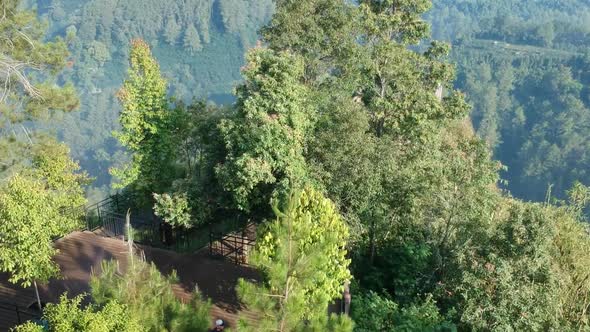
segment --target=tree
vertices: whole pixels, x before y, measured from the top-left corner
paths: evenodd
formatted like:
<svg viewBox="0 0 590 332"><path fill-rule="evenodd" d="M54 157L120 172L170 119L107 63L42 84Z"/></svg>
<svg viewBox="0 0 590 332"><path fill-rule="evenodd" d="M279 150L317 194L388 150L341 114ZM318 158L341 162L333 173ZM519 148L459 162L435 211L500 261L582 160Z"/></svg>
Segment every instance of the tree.
<svg viewBox="0 0 590 332"><path fill-rule="evenodd" d="M176 103L174 113L177 117L175 129L175 139L178 158L177 163L179 170L179 176L175 179L169 192L170 197L185 197L188 204L188 209L183 208L184 213L190 211L191 225L199 225L210 221L217 216L223 210L235 212L235 207L229 193L225 192L218 180L215 173L216 166L224 159L226 152L219 127L220 122L228 117L231 111L229 107L219 107L201 100L196 100L190 104Z"/></svg>
<svg viewBox="0 0 590 332"><path fill-rule="evenodd" d="M44 144L32 155L33 167L11 177L0 193L0 233L4 235L0 239L0 270L10 274L9 282L20 283L24 288L34 284L36 291L38 282L45 282L58 275L59 269L52 259L57 252L53 247L53 238L65 235L80 226L80 211L75 209L85 203L84 193L82 186L89 182L85 174L77 173L79 166L69 158L66 146ZM37 290L37 297L39 308L41 305Z"/></svg>
<svg viewBox="0 0 590 332"><path fill-rule="evenodd" d="M125 305L128 309L129 316L137 318L142 331L161 332L167 331L182 332L187 332L191 331L202 332L208 331L209 323L209 315L210 303L201 300L199 293L195 293L191 304L183 304L175 296L172 290L172 284L177 281L175 273L168 277L163 277L154 264L149 264L130 255L127 270L124 274L119 273L119 268L117 262L103 262L100 275L91 277L91 296L98 305L106 305L113 301Z"/></svg>
<svg viewBox="0 0 590 332"><path fill-rule="evenodd" d="M303 72L303 64L301 59L285 53L276 53L271 50L256 48L247 55L247 64L243 71L245 82L236 90L237 96L236 111L233 117L221 121L219 127L227 152L225 160L217 166L216 173L224 189L231 192L238 208L245 210L266 206L272 196L286 195L290 189L302 183L306 176L306 166L303 154L305 136L313 121L313 112L306 103L307 90L300 82Z"/></svg>
<svg viewBox="0 0 590 332"><path fill-rule="evenodd" d="M104 43L98 41L94 41L89 45L88 52L98 63L101 67L103 64L111 59L110 51L109 50Z"/></svg>
<svg viewBox="0 0 590 332"><path fill-rule="evenodd" d="M202 50L202 45L201 40L199 34L197 30L193 24L189 24L189 25L185 31L184 38L184 47L190 50L191 53L197 52Z"/></svg>
<svg viewBox="0 0 590 332"><path fill-rule="evenodd" d="M36 136L30 129L29 121L47 119L58 111L72 111L78 107L79 101L71 84L59 85L63 80L59 75L65 65L68 54L66 44L59 37L54 41L49 41L45 38L46 26L38 21L34 12L22 11L19 0L5 0L0 3L0 10L3 14L0 20L0 79L0 146L1 172L9 175L28 162L24 156L28 154L29 144Z"/></svg>
<svg viewBox="0 0 590 332"><path fill-rule="evenodd" d="M373 132L378 137L388 134L404 138L412 142L421 140L433 130L432 126L440 126L445 124L444 119L456 119L465 116L467 110L459 93L452 93L441 101L434 93L440 86L452 89L453 70L452 66L440 60L450 52L448 46L434 41L425 53L419 53L407 48L427 36L428 26L420 17L431 5L430 0L408 1L396 1L392 0L380 1L367 0L360 2L358 36L366 41L359 46L357 56L361 59L358 64L359 72L355 73L361 100L369 113Z"/></svg>
<svg viewBox="0 0 590 332"><path fill-rule="evenodd" d="M53 42L45 42L45 26L38 21L34 12L19 10L19 0L6 0L0 3L0 9L4 13L0 21L0 37L2 41L0 48L0 110L0 122L4 125L8 123L28 120L48 115L50 111L57 110L71 111L77 108L79 103L72 86L59 87L56 83L58 74L64 67L68 52L65 44L60 38Z"/></svg>
<svg viewBox="0 0 590 332"><path fill-rule="evenodd" d="M270 48L279 51L291 50L305 59L305 68L304 77L307 82L323 81L326 77L326 72L330 70L344 57L349 57L355 40L351 37L353 33L354 13L353 7L347 5L343 0L316 0L312 1L278 0L276 6L276 11L269 23L261 29L261 33Z"/></svg>
<svg viewBox="0 0 590 332"><path fill-rule="evenodd" d="M177 42L181 32L181 28L174 17L169 17L168 16L166 25L164 31L164 36L166 40L167 43L173 46L176 45Z"/></svg>
<svg viewBox="0 0 590 332"><path fill-rule="evenodd" d="M50 303L44 308L42 321L47 323L48 329L42 326L31 322L26 323L15 328L13 332L120 332L141 332L140 317L136 317L130 316L126 306L113 301L107 303L100 307L92 304L82 309L83 294L69 300L65 294L60 299L60 303L54 304Z"/></svg>
<svg viewBox="0 0 590 332"><path fill-rule="evenodd" d="M154 206L154 211L155 215L161 218L173 227L181 227L188 228L192 227L191 218L191 211L186 194L176 194L171 196L168 194L154 194L154 199L156 202Z"/></svg>
<svg viewBox="0 0 590 332"><path fill-rule="evenodd" d="M366 294L360 294L356 296L352 308L352 313L351 315L355 322L355 331L362 332L387 331L456 331L456 327L451 323L444 319L430 296L422 303L418 305L411 305L405 308L400 308L398 304L373 292Z"/></svg>
<svg viewBox="0 0 590 332"><path fill-rule="evenodd" d="M310 188L304 190L292 192L282 212L275 201L273 206L277 217L262 233L250 260L253 265L262 271L264 278L262 285L257 285L241 279L238 286L238 291L241 299L249 309L260 313L261 319L254 326L250 326L244 321L240 321L244 330L292 331L305 328L305 322L320 322L326 318L326 308L331 301L341 295L345 284L351 277L348 267L350 262L346 257L346 246L349 235L347 227L339 215L334 205L320 193Z"/></svg>
<svg viewBox="0 0 590 332"><path fill-rule="evenodd" d="M127 78L118 94L119 99L123 107L120 115L121 131L114 134L121 144L132 153L131 162L120 168L112 169L112 173L120 179L119 187L125 187L132 184L139 191L149 194L165 190L170 184L174 169L175 153L172 131L174 127L173 118L173 113L168 109L166 93L167 82L161 75L158 64L152 56L148 44L141 40L135 40L132 44L130 55L130 67Z"/></svg>

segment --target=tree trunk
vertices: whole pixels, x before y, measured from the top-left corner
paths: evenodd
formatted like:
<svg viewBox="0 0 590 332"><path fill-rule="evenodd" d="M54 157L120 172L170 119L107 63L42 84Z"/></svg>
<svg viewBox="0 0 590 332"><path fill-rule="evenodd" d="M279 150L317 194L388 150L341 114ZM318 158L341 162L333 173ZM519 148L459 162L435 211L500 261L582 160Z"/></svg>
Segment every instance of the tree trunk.
<svg viewBox="0 0 590 332"><path fill-rule="evenodd" d="M40 297L37 284L36 281L33 281L33 284L35 289L37 300L38 307L40 312L42 313L42 307L40 299Z"/></svg>
<svg viewBox="0 0 590 332"><path fill-rule="evenodd" d="M370 238L369 251L369 261L371 266L373 266L374 262L376 248L375 239L375 221L373 220L371 224Z"/></svg>

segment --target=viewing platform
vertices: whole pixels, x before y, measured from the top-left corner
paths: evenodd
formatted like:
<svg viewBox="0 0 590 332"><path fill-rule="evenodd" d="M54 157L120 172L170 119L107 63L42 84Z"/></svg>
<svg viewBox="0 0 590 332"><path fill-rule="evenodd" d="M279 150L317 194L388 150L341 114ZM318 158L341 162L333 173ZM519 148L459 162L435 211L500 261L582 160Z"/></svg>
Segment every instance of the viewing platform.
<svg viewBox="0 0 590 332"><path fill-rule="evenodd" d="M239 303L235 289L239 278L257 280L258 274L252 268L230 261L210 258L210 249L206 247L192 254L183 254L138 244L134 246L143 252L147 262L153 262L163 275L168 275L175 269L180 282L172 289L180 300L186 303L192 298L193 290L197 287L201 294L212 301L211 320L222 318L232 328L240 315L253 320L257 319L252 313L244 312ZM54 246L60 251L54 258L61 271L61 279L52 279L47 285L39 285L42 302L57 302L64 291L71 297L90 291L89 283L92 273L99 274L102 260L117 260L124 270L127 263L128 245L124 240L99 235L97 231L78 231L56 241ZM37 305L33 287L25 288L9 283L7 274L0 274L0 331L7 331L21 321L25 321L35 317L33 312L29 312L26 308Z"/></svg>

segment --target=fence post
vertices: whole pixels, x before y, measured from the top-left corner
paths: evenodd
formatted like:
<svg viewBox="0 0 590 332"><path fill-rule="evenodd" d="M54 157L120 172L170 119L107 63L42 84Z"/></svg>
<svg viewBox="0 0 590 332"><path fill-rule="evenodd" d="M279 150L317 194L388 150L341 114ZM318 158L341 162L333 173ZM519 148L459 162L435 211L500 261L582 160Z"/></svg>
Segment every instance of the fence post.
<svg viewBox="0 0 590 332"><path fill-rule="evenodd" d="M212 243L212 228L210 224L209 227L209 253L210 257L213 256Z"/></svg>
<svg viewBox="0 0 590 332"><path fill-rule="evenodd" d="M239 263L239 252L238 243L238 239L235 235L234 238L234 256L235 264L238 265Z"/></svg>
<svg viewBox="0 0 590 332"><path fill-rule="evenodd" d="M97 208L97 216L99 225L105 226L103 222L100 210L100 205L98 205Z"/></svg>
<svg viewBox="0 0 590 332"><path fill-rule="evenodd" d="M88 218L88 210L86 206L84 208L84 215L86 227L86 230L91 231Z"/></svg>
<svg viewBox="0 0 590 332"><path fill-rule="evenodd" d="M21 324L22 323L20 315L20 311L19 310L18 305L15 304L15 312L16 310L18 324Z"/></svg>
<svg viewBox="0 0 590 332"><path fill-rule="evenodd" d="M120 211L119 198L119 193L117 192L114 196L115 203L116 209L117 213L118 212Z"/></svg>

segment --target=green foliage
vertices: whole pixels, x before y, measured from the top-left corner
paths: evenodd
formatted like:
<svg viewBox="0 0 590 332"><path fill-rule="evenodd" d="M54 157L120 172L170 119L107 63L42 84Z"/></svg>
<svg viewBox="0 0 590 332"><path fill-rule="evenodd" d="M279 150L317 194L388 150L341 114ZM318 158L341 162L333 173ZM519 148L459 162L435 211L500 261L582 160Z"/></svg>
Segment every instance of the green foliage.
<svg viewBox="0 0 590 332"><path fill-rule="evenodd" d="M51 259L57 252L53 247L53 239L64 235L79 227L81 211L74 209L85 203L82 186L88 183L87 175L78 173L79 166L68 157L69 150L64 146L53 143L45 143L36 147L32 155L33 163L32 167L12 176L0 190L0 233L4 235L0 239L0 270L10 274L10 281L26 287L35 281L45 282L58 275L58 267Z"/></svg>
<svg viewBox="0 0 590 332"><path fill-rule="evenodd" d="M353 266L362 288L373 290L399 304L410 329L435 329L429 317L446 317L462 329L544 330L560 326L584 327L578 316L563 318L561 304L569 302L567 293L562 293L555 282L574 272L569 270L562 276L563 266L555 255L555 226L550 221L553 212L502 197L496 187L499 165L491 160L486 145L474 137L469 124L461 120L467 114L468 107L459 93L452 91L453 69L443 61L449 47L434 42L424 53L408 47L426 36L427 26L419 18L429 6L429 1L361 1L359 7L351 7L356 20L351 36L357 43L352 52L355 56L334 52L329 53L338 60L329 59L313 69L326 68L323 74L315 75L309 85L320 83L310 98L321 115L306 143L306 163L312 177L339 206L359 235L354 244ZM305 52L298 47L299 40L286 27L298 19L279 15L272 23L271 48L290 50L307 60L315 58L306 52L318 52L312 42ZM498 80L508 85L498 95L507 96L514 74L507 69L496 73ZM313 1L285 2L277 10L286 14L285 8L311 8ZM431 293L433 302L424 307L417 305L420 294ZM306 22L318 22L325 12L309 14L317 19L306 18ZM579 93L579 86L570 83L566 91ZM588 236L576 231L570 235L580 240ZM434 93L440 87L444 88L441 101ZM493 117L485 120L493 130ZM491 293L484 292L491 283Z"/></svg>
<svg viewBox="0 0 590 332"><path fill-rule="evenodd" d="M176 178L172 184L171 195L186 196L191 212L192 224L202 224L212 220L217 212L230 206L231 197L225 192L216 178L215 167L224 158L225 150L218 124L228 116L227 109L212 105L200 100L196 100L192 104L185 105L181 103L176 105L175 113L175 145L177 158L176 165L181 175Z"/></svg>
<svg viewBox="0 0 590 332"><path fill-rule="evenodd" d="M480 0L472 1L468 7L453 1L437 1L428 16L433 25L434 37L450 41L454 44L453 59L457 64L459 73L456 86L465 91L474 107L472 118L478 134L494 149L495 157L509 168L504 177L508 180L507 187L514 196L541 202L549 185L553 185L554 196L562 199L566 197L565 191L577 180L587 183L587 137L583 134L588 123L586 114L590 104L586 93L588 63L586 53L590 31L586 23L590 14L589 5L577 0L526 3L521 1L507 0L494 1Z"/></svg>
<svg viewBox="0 0 590 332"><path fill-rule="evenodd" d="M305 136L313 120L311 111L304 101L308 92L300 81L303 73L303 60L285 53L276 53L270 50L256 48L247 55L248 63L243 71L245 83L237 89L236 113L233 117L221 121L219 128L227 151L225 159L215 170L224 189L231 192L238 207L244 210L267 205L272 196L283 196L304 180L306 173L303 153Z"/></svg>
<svg viewBox="0 0 590 332"><path fill-rule="evenodd" d="M558 322L555 317L557 306L554 276L551 272L550 247L553 235L543 210L533 205L529 206L514 202L508 204L505 221L500 221L485 244L485 251L476 251L474 257L465 257L466 260L463 275L462 295L465 299L462 320L476 329L489 328L495 329L544 330L557 328Z"/></svg>
<svg viewBox="0 0 590 332"><path fill-rule="evenodd" d="M188 49L192 52L197 52L203 49L202 48L200 37L194 25L189 25L184 34L184 47Z"/></svg>
<svg viewBox="0 0 590 332"><path fill-rule="evenodd" d="M128 64L129 50L133 39L142 38L148 43L160 62L162 72L169 81L170 91L180 100L188 102L193 98L209 98L216 103L233 103L231 92L241 79L239 70L244 61L244 50L256 42L258 29L272 15L273 0L181 0L164 2L157 0L132 0L128 1L98 0L71 1L67 0L28 0L24 5L37 11L40 19L49 22L48 41L63 37L71 56L63 61L66 66L59 79L72 81L80 95L80 112L69 113L61 116L57 121L48 124L72 149L73 156L80 161L83 168L96 178L92 191L104 195L110 191L111 182L115 182L108 170L114 167L120 167L126 156L116 140L112 139L111 132L121 130L119 123L119 114L121 107L114 97L125 77ZM198 47L184 47L184 38L188 29L197 36L189 39L191 44L200 43Z"/></svg>
<svg viewBox="0 0 590 332"><path fill-rule="evenodd" d="M191 212L188 200L186 194L176 195L171 196L168 194L154 194L153 196L155 201L154 210L155 215L161 218L173 227L179 227L188 228L192 227L191 218Z"/></svg>
<svg viewBox="0 0 590 332"><path fill-rule="evenodd" d="M307 323L307 324L299 326L295 331L300 332L322 332L326 331L335 332L352 332L354 329L354 323L348 316L344 315L331 314L330 316L325 315L320 317L316 320Z"/></svg>
<svg viewBox="0 0 590 332"><path fill-rule="evenodd" d="M197 102L187 105L179 101L187 91L206 91L195 77L211 83L214 72L197 61L220 57L207 52L216 44L228 55L236 46L219 36L230 34L249 46L254 40L251 28L269 16L270 1L227 0L168 3L125 1L86 2L80 15L62 27L71 26L68 41L75 53L73 78L88 91L89 104L110 110L109 89L99 90L120 78L129 35L142 35L169 69L171 90L180 99L168 101L165 80L146 43L134 43L131 53L131 71L120 96L124 107L120 140L134 155L128 170L120 169L124 182L148 193L170 193L159 197L158 213L174 225L187 225L190 210L199 223L239 208L257 218L268 215L268 200L282 198L303 183L312 182L327 198L310 189L297 194L266 228L251 259L265 277L259 285L242 280L238 291L244 303L262 316L259 326L241 325L244 330L349 331L353 326L347 318L326 317L324 309L350 277L344 246L351 247L352 270L360 286L360 296L352 298L357 330L468 330L587 330L590 286L588 275L590 240L582 215L587 202L587 188L577 184L570 192L570 206L534 205L505 197L498 187L499 164L490 158L489 145L509 168L507 173L515 195L543 197L547 183L556 184L559 199L574 180L585 182L587 163L588 57L577 53L587 47L586 7L576 0L528 3L510 0L439 1L431 17L437 34L446 34L456 47L452 54L444 43L418 44L429 37L425 16L432 3L426 0L339 1L327 0L277 1L277 14L261 32L270 49L257 48L250 52L243 73L245 81L237 90L237 104L226 110ZM182 306L175 301L166 281L152 268L131 266L131 272L122 277L106 266L105 283L96 283L95 292L100 303L114 299L129 306L130 313L144 317L143 330L192 330L207 326L204 305ZM465 118L469 109L461 94L453 89L454 69L446 60L449 55L458 62L458 86L466 90L476 109L472 117L480 141ZM105 169L115 149L91 150L89 161L100 159ZM112 115L92 113L91 124L113 121ZM64 1L56 1L49 15L63 18ZM214 90L222 91L239 78L228 74ZM37 188L33 181L16 188L32 198L44 199L43 194L27 194L24 188ZM243 59L229 54L230 62L208 67L231 67ZM183 44L192 58L168 44ZM127 23L124 15L140 18ZM111 77L99 76L106 71L116 73ZM349 242L348 227L355 235Z"/></svg>
<svg viewBox="0 0 590 332"><path fill-rule="evenodd" d="M410 140L420 139L432 130L432 125L440 125L445 118L459 118L467 114L460 95L453 93L446 97L444 103L440 102L434 92L439 86L450 87L454 74L452 66L439 60L448 53L448 49L434 42L424 55L408 49L409 45L415 44L427 37L428 25L419 17L430 7L430 0L420 1L361 1L358 15L359 25L357 32L359 38L363 38L366 42L359 45L356 56L350 61L358 61L359 67L356 79L361 100L370 116L371 125L376 136L380 137L387 133L406 136Z"/></svg>
<svg viewBox="0 0 590 332"><path fill-rule="evenodd" d="M264 281L261 286L241 279L238 286L239 296L249 309L261 313L261 318L254 326L250 326L244 321L240 322L243 329L255 331L264 330L290 331L304 328L306 320L318 325L325 320L327 307L330 302L341 295L344 285L351 277L348 267L350 262L346 257L345 247L349 236L347 227L335 209L334 205L320 193L307 187L305 190L293 193L282 211L275 205L276 220L268 225L267 229L263 231L254 251L250 257L251 263L264 273Z"/></svg>
<svg viewBox="0 0 590 332"><path fill-rule="evenodd" d="M39 325L30 322L19 326L12 331L17 332L40 332L44 331L51 332L135 332L143 331L139 322L141 318L130 316L127 307L116 302L111 301L100 307L92 304L82 309L83 294L72 299L68 299L66 295L63 295L58 304L48 304L43 313L43 319L47 324L49 328L45 329Z"/></svg>
<svg viewBox="0 0 590 332"><path fill-rule="evenodd" d="M166 86L166 81L161 75L158 64L152 56L149 46L142 40L134 40L130 56L130 69L128 73L128 77L118 95L120 101L123 107L120 117L122 130L115 135L122 145L132 152L132 159L130 164L118 169L114 169L112 173L121 179L120 188L133 184L138 190L148 192L156 192L164 189L169 182L170 174L163 170L169 170L174 158L171 136L173 114L167 107Z"/></svg>
<svg viewBox="0 0 590 332"><path fill-rule="evenodd" d="M10 180L0 196L0 203L2 218L2 222L0 226L2 234L0 259L2 272L10 272L10 283L20 283L25 287L30 286L34 280L46 281L50 278L58 275L58 266L51 260L56 251L53 247L52 238L63 234L62 225L57 223L61 217L55 209L49 208L50 195L40 181L15 175Z"/></svg>
<svg viewBox="0 0 590 332"><path fill-rule="evenodd" d="M456 331L456 327L442 316L431 297L427 297L425 301L418 305L413 304L407 307L400 308L400 306L392 300L370 291L369 293L356 295L351 309L352 311L351 315L356 324L355 331L362 332L393 331Z"/></svg>
<svg viewBox="0 0 590 332"><path fill-rule="evenodd" d="M210 304L201 300L199 294L195 293L191 304L182 304L175 296L172 290L172 284L177 281L175 273L168 277L164 277L153 264L149 264L130 256L129 266L124 274L119 273L117 262L102 262L100 276L93 276L91 280L92 296L97 304L104 305L112 301L126 305L130 316L139 318L139 323L142 331L176 331L180 332L187 331L207 331L209 326L209 312Z"/></svg>
<svg viewBox="0 0 590 332"><path fill-rule="evenodd" d="M590 188L584 185L579 182L575 182L571 189L567 191L568 197L568 203L578 215L582 215L582 213L587 206L590 202Z"/></svg>
<svg viewBox="0 0 590 332"><path fill-rule="evenodd" d="M168 17L164 33L165 39L166 37L166 42L172 46L174 46L177 42L181 32L181 26L179 25L174 17Z"/></svg>
<svg viewBox="0 0 590 332"><path fill-rule="evenodd" d="M261 29L261 34L272 49L279 50L291 50L305 58L305 81L312 81L325 79L325 72L338 62L338 58L350 51L354 43L349 37L352 31L353 15L352 7L346 5L345 1L337 0L304 1L288 0L279 0L277 4L277 9L270 22Z"/></svg>
<svg viewBox="0 0 590 332"><path fill-rule="evenodd" d="M94 58L98 63L98 64L102 66L103 64L111 59L110 53L105 44L101 42L97 41L94 41L89 45L88 50L88 54Z"/></svg>
<svg viewBox="0 0 590 332"><path fill-rule="evenodd" d="M530 44L540 46L556 47L566 49L585 49L585 37L590 33L586 21L590 14L590 8L581 0L568 0L557 2L526 2L511 0L500 0L496 1L480 0L471 1L468 5L450 0L435 1L433 9L427 16L432 25L434 38L442 40L465 40L473 38L491 39L508 42L515 44ZM529 17L536 17L532 21Z"/></svg>
<svg viewBox="0 0 590 332"><path fill-rule="evenodd" d="M4 126L12 122L24 121L46 116L52 111L59 110L70 111L78 107L79 102L72 88L68 87L62 88L58 86L59 72L64 68L68 53L65 43L60 39L48 43L44 38L46 26L39 21L33 12L20 10L20 0L4 0L0 5L3 15L0 21L0 38L2 42L0 46L0 84L3 88L0 92L0 123Z"/></svg>

